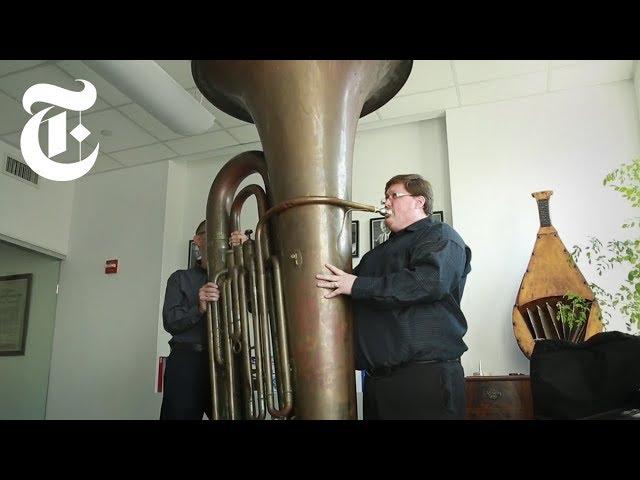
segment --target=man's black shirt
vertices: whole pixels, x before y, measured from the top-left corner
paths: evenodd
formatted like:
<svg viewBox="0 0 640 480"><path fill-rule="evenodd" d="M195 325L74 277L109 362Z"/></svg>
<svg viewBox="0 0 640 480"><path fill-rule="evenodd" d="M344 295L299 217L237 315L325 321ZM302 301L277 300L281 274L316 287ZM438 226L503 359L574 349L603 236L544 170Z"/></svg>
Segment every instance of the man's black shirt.
<svg viewBox="0 0 640 480"><path fill-rule="evenodd" d="M381 367L391 367L418 360L447 360L459 357L468 349L462 338L467 331L467 322L460 308L460 304L467 276L470 271L471 252L457 232L449 225L427 217L396 233L392 233L388 240L364 255L354 272L358 277L352 287L356 342L356 368L360 370Z"/></svg>
<svg viewBox="0 0 640 480"><path fill-rule="evenodd" d="M207 281L207 271L197 265L187 270L178 270L171 275L167 282L163 311L163 325L166 331L174 337L168 343L172 344L179 343L198 344L205 345L206 331L205 315L199 313L198 291Z"/></svg>

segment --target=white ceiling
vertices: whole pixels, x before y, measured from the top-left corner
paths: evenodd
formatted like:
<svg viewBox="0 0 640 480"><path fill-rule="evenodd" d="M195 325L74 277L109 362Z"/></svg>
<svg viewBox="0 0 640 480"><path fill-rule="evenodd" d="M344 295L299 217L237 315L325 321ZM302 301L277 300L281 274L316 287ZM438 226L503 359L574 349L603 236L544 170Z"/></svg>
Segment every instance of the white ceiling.
<svg viewBox="0 0 640 480"><path fill-rule="evenodd" d="M211 130L201 135L185 136L174 133L79 60L51 61L6 61L0 61L0 138L19 149L19 133L29 117L21 106L22 96L28 87L36 83L50 83L78 91L76 78L88 79L95 85L99 98L91 109L82 114L82 122L92 133L82 145L83 152L89 152L99 141L101 153L91 173L95 173L173 158L189 161L236 153L260 147L258 134L254 126L223 113L201 97L192 78L189 60L161 60L157 61L174 79L214 114L216 120ZM447 109L522 97L560 90L590 86L632 79L635 60L580 61L566 60L415 60L409 79L397 95L377 111L360 120L358 130L365 130L441 116ZM68 146L78 148L78 142L69 136ZM76 161L64 154L57 161ZM57 114L56 107L47 116ZM68 112L71 119L78 115Z"/></svg>

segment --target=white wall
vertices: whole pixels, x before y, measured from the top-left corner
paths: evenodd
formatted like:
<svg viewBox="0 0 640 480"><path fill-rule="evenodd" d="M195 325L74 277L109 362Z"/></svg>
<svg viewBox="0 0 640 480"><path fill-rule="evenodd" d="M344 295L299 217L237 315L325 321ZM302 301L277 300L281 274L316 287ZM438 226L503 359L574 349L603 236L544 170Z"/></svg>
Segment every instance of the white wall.
<svg viewBox="0 0 640 480"><path fill-rule="evenodd" d="M76 182L54 182L41 177L37 187L0 172L0 234L59 254L66 255L68 247L69 235L73 197ZM24 162L20 151L0 140L0 167L4 169L4 155L8 154L14 158Z"/></svg>
<svg viewBox="0 0 640 480"><path fill-rule="evenodd" d="M528 361L518 348L512 329L511 314L517 291L530 257L539 224L537 208L531 192L549 189L555 191L550 201L551 220L567 248L577 243L584 244L590 234L605 240L622 236L619 226L634 212L616 192L602 185L603 176L623 163L627 163L640 154L640 129L633 83L626 81L601 86L534 96L516 100L456 109L447 112L447 125L452 205L456 227L473 251L472 267L462 305L470 326L466 339L470 350L462 357L466 373L471 374L482 360L484 373L503 374L516 371L528 373ZM619 284L622 275L618 272L606 280L597 277L593 269L581 262L580 267L587 280L611 287ZM621 318L614 318L608 329L626 331Z"/></svg>
<svg viewBox="0 0 640 480"><path fill-rule="evenodd" d="M155 392L156 349L163 259L169 263L174 253L163 256L165 219L175 212L165 213L167 199L174 196L180 186L167 190L168 161L81 178L77 183L70 234L69 256L62 266L47 411L47 419L155 419L159 416L160 398ZM111 275L104 274L105 259L119 258L119 273Z"/></svg>
<svg viewBox="0 0 640 480"><path fill-rule="evenodd" d="M158 356L168 356L169 352L168 343L170 336L162 327L162 310L167 281L170 275L176 270L185 269L188 261L188 238L185 239L184 218L187 195L187 170L186 165L168 161L167 194L165 202L164 235L162 250L162 268L160 282L160 291L158 297L158 312L159 310L156 348ZM158 363L156 357L156 375Z"/></svg>

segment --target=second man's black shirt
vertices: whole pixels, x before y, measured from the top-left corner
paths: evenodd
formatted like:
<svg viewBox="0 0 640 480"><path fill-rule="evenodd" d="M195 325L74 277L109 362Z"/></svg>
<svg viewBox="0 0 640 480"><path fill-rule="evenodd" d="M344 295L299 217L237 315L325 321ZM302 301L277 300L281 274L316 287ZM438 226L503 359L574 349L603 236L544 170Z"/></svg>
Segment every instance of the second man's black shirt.
<svg viewBox="0 0 640 480"><path fill-rule="evenodd" d="M182 343L206 345L206 330L205 315L199 312L198 290L207 282L207 271L198 265L187 270L178 270L168 278L163 309L163 325L166 331L173 336L169 344Z"/></svg>

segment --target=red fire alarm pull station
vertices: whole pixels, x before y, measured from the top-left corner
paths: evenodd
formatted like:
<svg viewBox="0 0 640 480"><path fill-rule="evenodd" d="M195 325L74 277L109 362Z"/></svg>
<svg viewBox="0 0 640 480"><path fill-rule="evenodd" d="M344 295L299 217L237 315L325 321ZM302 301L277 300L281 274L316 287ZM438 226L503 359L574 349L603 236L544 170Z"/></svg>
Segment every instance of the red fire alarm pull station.
<svg viewBox="0 0 640 480"><path fill-rule="evenodd" d="M105 264L105 274L112 274L117 273L118 269L118 260L116 259L110 259L112 260L107 260Z"/></svg>
<svg viewBox="0 0 640 480"><path fill-rule="evenodd" d="M158 371L157 386L156 392L159 393L163 393L164 379L164 375L166 363L166 358L168 357L160 356L159 359Z"/></svg>

